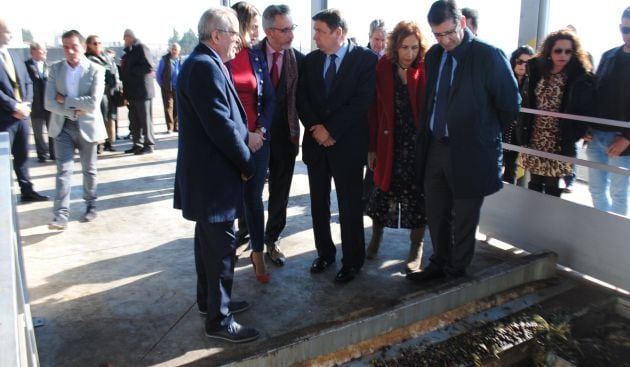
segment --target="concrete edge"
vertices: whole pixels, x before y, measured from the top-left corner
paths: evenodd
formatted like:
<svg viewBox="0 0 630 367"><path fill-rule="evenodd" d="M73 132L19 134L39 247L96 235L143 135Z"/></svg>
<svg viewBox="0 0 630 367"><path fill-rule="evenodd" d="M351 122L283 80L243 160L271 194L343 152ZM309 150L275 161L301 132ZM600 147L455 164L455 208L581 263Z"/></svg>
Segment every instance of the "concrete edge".
<svg viewBox="0 0 630 367"><path fill-rule="evenodd" d="M443 284L425 294L419 298L409 300L389 311L366 318L352 321L297 340L291 344L267 351L240 361L233 362L225 365L231 367L290 366L310 361L309 365L325 365L329 363L314 363L313 359L332 353L338 350L373 338L385 333L402 328L478 300L524 284L549 278L555 275L557 256L549 251L525 256L485 270L471 278Z"/></svg>

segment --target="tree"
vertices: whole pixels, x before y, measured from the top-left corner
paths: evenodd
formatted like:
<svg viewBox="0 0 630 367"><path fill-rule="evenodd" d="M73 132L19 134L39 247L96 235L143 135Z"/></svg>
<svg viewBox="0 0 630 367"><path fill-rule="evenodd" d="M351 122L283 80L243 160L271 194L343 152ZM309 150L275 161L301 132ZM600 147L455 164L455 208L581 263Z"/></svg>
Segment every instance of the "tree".
<svg viewBox="0 0 630 367"><path fill-rule="evenodd" d="M30 30L26 29L22 29L22 39L24 43L32 43L34 39L33 40L33 36Z"/></svg>
<svg viewBox="0 0 630 367"><path fill-rule="evenodd" d="M182 54L190 54L199 42L198 38L194 31L190 29L185 33L184 34L179 42L181 49Z"/></svg>
<svg viewBox="0 0 630 367"><path fill-rule="evenodd" d="M168 43L169 46L176 42L178 42L179 44L180 39L179 34L176 29L173 29L173 34L171 38L169 38Z"/></svg>

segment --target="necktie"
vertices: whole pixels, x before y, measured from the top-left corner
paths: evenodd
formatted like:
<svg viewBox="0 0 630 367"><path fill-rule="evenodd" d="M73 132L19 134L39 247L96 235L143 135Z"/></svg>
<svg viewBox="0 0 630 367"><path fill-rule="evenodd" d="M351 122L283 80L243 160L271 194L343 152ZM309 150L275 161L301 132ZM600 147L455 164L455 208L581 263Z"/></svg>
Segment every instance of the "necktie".
<svg viewBox="0 0 630 367"><path fill-rule="evenodd" d="M433 130L433 134L438 140L446 136L446 130L447 124L446 117L447 107L451 81L452 69L452 64L453 62L451 54L447 53L446 61L441 72L435 107Z"/></svg>
<svg viewBox="0 0 630 367"><path fill-rule="evenodd" d="M13 84L14 91L14 95L16 100L21 102L21 94L19 88L14 65L11 58L7 52L3 52L2 54L5 67L11 80Z"/></svg>
<svg viewBox="0 0 630 367"><path fill-rule="evenodd" d="M330 54L330 61L328 69L326 71L324 80L325 86L326 95L328 95L332 86L334 80L336 75L336 64L335 60L337 56L336 54L332 54L331 56Z"/></svg>
<svg viewBox="0 0 630 367"><path fill-rule="evenodd" d="M277 63L279 56L280 58L280 53L278 52L274 52L273 55L272 61L271 76L271 80L274 87L277 87L280 78L279 76L279 72Z"/></svg>

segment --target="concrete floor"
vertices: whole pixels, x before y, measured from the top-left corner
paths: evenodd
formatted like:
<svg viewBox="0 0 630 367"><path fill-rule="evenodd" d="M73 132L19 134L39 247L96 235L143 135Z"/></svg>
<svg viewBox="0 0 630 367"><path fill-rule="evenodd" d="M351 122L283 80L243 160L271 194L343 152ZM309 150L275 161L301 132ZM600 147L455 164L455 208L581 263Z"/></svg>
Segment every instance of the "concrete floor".
<svg viewBox="0 0 630 367"><path fill-rule="evenodd" d="M288 223L280 245L289 259L282 269L268 264L273 279L267 284L256 283L251 265L245 256L237 263L233 297L251 302L251 310L237 316L238 322L260 328L262 338L250 344L236 346L207 340L195 303L195 276L193 254L193 223L183 219L179 211L172 209L173 184L176 161L177 134L165 135L163 119L156 118L157 142L155 154L139 156L126 155L121 152L131 146L127 139L116 143L117 152L107 152L99 158L98 218L92 223L79 223L84 210L80 172L73 176L71 214L68 230L61 232L48 230L47 224L52 218L52 201L17 206L33 316L45 318L45 325L36 329L41 366L96 366L107 361L117 366L176 366L195 362L199 365L221 365L290 343L296 339L349 320L380 312L406 299L431 291L405 280L402 272L407 251L408 232L404 230L387 230L379 259L367 262L357 279L346 286L335 285L332 280L340 264L320 275L311 275L308 268L315 255L311 227L306 169L301 160L296 168L289 205ZM53 162L41 164L33 158L30 170L36 190L53 197L55 182L55 166ZM481 245L471 269L473 274L506 260L512 255ZM333 230L339 243L338 217L333 209ZM425 247L425 264L430 254L430 243L427 239ZM370 237L370 220L366 217L366 240ZM80 164L76 161L75 170L80 171ZM121 134L127 130L122 122Z"/></svg>

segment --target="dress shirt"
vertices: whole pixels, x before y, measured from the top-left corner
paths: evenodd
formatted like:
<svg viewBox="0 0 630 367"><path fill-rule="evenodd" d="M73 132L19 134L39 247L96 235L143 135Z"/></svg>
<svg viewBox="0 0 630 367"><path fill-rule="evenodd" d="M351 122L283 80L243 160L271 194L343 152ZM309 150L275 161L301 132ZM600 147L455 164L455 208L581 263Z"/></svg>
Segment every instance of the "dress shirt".
<svg viewBox="0 0 630 367"><path fill-rule="evenodd" d="M65 65L66 69L66 76L65 80L67 93L66 97L71 97L73 98L78 97L79 91L79 81L81 74L82 68L80 64L73 68L66 61Z"/></svg>
<svg viewBox="0 0 630 367"><path fill-rule="evenodd" d="M343 59L347 53L349 47L349 43L348 41L344 41L344 42L335 54L337 55L335 62L336 68L337 73L343 60ZM324 79L327 70L330 63L330 58L328 54L325 60L323 71L323 75Z"/></svg>
<svg viewBox="0 0 630 367"><path fill-rule="evenodd" d="M279 51L274 50L267 40L266 43L266 56L268 63L268 67L270 74L273 66L272 61L274 52L278 52L281 54L280 55L277 60L276 64L278 67L279 76L281 75L283 64L283 58L285 50L283 48Z"/></svg>

